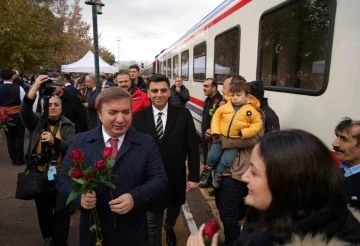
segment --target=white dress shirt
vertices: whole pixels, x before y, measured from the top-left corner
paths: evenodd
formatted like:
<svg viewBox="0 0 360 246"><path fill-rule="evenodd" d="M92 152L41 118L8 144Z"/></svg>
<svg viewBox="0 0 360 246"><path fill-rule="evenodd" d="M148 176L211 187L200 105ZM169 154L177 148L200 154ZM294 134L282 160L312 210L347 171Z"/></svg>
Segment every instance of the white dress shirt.
<svg viewBox="0 0 360 246"><path fill-rule="evenodd" d="M163 131L165 132L166 123L167 119L168 111L168 103L162 111L160 111L153 106L152 106L154 117L155 127L157 122L158 117L158 113L161 112L163 113L161 117L163 125Z"/></svg>
<svg viewBox="0 0 360 246"><path fill-rule="evenodd" d="M108 135L104 129L104 126L102 126L102 132L104 140L105 146L106 147L111 147L111 145L109 139L112 138L112 137ZM125 135L126 135L126 133L121 136L117 138L118 140L118 142L117 147L119 151L120 148L122 143L123 143Z"/></svg>

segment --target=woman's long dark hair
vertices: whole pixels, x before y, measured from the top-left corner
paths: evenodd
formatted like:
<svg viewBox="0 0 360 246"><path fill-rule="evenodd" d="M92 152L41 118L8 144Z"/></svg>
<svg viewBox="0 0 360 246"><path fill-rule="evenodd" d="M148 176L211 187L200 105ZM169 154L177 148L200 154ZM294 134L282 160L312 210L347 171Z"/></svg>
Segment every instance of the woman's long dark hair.
<svg viewBox="0 0 360 246"><path fill-rule="evenodd" d="M335 164L329 150L323 142L315 136L307 132L300 130L285 130L265 135L259 142L259 153L266 166L266 171L269 187L272 194L272 201L269 208L263 215L262 224L269 226L278 231L289 229L297 219L306 217L315 211L321 208L335 196L341 193L341 187L342 177L339 169Z"/></svg>

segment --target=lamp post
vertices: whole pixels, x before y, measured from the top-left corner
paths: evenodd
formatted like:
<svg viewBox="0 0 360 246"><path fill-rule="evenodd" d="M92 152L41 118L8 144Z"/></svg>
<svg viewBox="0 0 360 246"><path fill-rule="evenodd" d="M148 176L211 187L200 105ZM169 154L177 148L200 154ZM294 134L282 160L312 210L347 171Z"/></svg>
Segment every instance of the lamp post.
<svg viewBox="0 0 360 246"><path fill-rule="evenodd" d="M120 68L120 53L119 46L121 39L118 35L117 39L118 45L118 58L119 70Z"/></svg>
<svg viewBox="0 0 360 246"><path fill-rule="evenodd" d="M102 14L102 7L105 6L101 1L102 0L86 0L84 4L91 5L92 5L92 9L93 27L94 48L94 55L95 71L96 85L96 89L99 94L100 90L101 92L102 86L100 82L99 63L99 54L98 35L98 34L97 14Z"/></svg>

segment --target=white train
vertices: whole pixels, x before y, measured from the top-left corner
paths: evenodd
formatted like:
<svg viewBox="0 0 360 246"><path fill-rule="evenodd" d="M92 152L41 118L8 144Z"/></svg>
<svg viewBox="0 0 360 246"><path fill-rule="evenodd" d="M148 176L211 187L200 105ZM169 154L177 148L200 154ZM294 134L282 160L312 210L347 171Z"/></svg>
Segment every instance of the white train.
<svg viewBox="0 0 360 246"><path fill-rule="evenodd" d="M190 91L191 99L188 106L192 113L197 130L200 134L202 109L205 97L202 88L202 83L206 77L214 77L220 82L225 74L239 73L249 81L263 79L265 86L265 95L269 100L269 104L279 116L281 128L300 128L316 134L330 147L334 137L334 127L342 117L347 116L360 120L360 71L360 0L226 0L172 45L160 53L153 62L146 67L144 72L147 76L153 73L161 73L166 75L173 81L176 75L182 75L185 85Z"/></svg>

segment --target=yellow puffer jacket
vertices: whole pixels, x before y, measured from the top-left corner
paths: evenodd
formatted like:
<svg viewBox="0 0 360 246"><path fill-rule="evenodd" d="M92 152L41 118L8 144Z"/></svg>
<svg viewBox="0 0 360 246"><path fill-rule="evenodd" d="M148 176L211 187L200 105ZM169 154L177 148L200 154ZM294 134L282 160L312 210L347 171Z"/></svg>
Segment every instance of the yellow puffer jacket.
<svg viewBox="0 0 360 246"><path fill-rule="evenodd" d="M256 109L260 107L260 103L254 96L250 95L250 103L242 106L239 110L235 112L234 108L231 102L231 94L226 94L225 98L227 102L226 104L218 108L212 118L211 125L211 133L212 135L216 134L231 138L250 138L255 136L260 130L262 126L262 122L260 114ZM241 136L238 134L241 130Z"/></svg>

